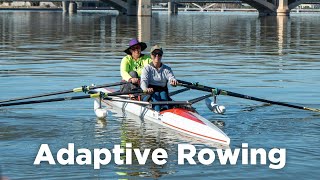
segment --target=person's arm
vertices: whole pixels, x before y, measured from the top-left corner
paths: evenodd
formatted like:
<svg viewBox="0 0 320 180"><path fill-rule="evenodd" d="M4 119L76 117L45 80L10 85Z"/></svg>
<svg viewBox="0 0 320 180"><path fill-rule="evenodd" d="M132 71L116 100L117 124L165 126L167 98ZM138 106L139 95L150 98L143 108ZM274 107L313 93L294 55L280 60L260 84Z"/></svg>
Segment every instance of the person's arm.
<svg viewBox="0 0 320 180"><path fill-rule="evenodd" d="M150 69L148 67L150 66L145 66L142 71L140 85L141 89L147 93L151 94L152 93L154 92L153 88L148 88L149 84L149 73Z"/></svg>
<svg viewBox="0 0 320 180"><path fill-rule="evenodd" d="M140 86L143 91L147 90L149 84L148 83L149 79L148 74L147 66L143 68L142 71L140 83Z"/></svg>
<svg viewBox="0 0 320 180"><path fill-rule="evenodd" d="M132 78L129 73L129 65L128 56L125 56L122 60L121 62L120 69L122 79L126 81L129 81L130 78Z"/></svg>
<svg viewBox="0 0 320 180"><path fill-rule="evenodd" d="M172 86L176 86L178 82L177 81L173 73L173 72L170 67L167 66L167 71L166 76L169 82Z"/></svg>

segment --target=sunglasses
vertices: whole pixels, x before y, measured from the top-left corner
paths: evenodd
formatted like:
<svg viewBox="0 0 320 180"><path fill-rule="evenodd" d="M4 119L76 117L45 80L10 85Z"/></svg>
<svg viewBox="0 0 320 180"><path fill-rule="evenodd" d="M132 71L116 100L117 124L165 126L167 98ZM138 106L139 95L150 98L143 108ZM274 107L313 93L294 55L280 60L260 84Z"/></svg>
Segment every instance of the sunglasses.
<svg viewBox="0 0 320 180"><path fill-rule="evenodd" d="M139 46L136 46L129 48L133 51L137 50L141 50L141 47Z"/></svg>
<svg viewBox="0 0 320 180"><path fill-rule="evenodd" d="M154 56L158 56L157 55L161 57L163 54L163 52L159 51L158 52L154 52L150 53Z"/></svg>

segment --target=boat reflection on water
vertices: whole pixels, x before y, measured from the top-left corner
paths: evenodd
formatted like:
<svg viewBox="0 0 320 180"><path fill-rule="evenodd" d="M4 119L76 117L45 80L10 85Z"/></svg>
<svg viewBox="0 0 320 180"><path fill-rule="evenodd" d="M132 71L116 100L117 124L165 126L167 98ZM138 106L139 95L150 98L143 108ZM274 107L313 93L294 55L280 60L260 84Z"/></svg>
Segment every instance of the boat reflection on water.
<svg viewBox="0 0 320 180"><path fill-rule="evenodd" d="M107 117L107 119L97 119L96 128L96 136L99 137L103 135L108 134L113 137L115 134L119 134L120 138L120 143L114 142L114 144L120 144L121 148L126 149L126 143L132 143L132 149L140 149L141 153L143 153L145 149L151 149L146 162L143 166L140 164L132 151L132 165L119 165L114 167L117 175L122 177L120 178L126 178L136 176L140 177L157 178L164 176L164 175L176 173L178 166L178 144L191 144L198 150L203 148L218 149L226 149L230 147L216 143L210 143L203 140L180 133L147 120L144 120L133 114L125 112L118 108L111 108ZM152 160L152 156L151 155L154 150L159 148L163 149L168 153L167 163L160 165L155 164ZM121 159L125 160L126 157L125 153L121 154ZM120 123L116 130L113 125L115 123ZM114 131L118 131L119 126L120 133ZM118 122L111 122L116 121Z"/></svg>

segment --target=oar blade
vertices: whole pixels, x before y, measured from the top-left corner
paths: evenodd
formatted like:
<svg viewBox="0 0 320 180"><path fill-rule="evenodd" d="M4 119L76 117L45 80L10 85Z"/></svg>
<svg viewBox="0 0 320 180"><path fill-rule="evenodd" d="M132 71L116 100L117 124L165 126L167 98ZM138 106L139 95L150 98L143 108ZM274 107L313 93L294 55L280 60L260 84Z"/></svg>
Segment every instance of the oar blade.
<svg viewBox="0 0 320 180"><path fill-rule="evenodd" d="M316 112L320 112L320 109L311 108L305 107L302 108L305 110Z"/></svg>

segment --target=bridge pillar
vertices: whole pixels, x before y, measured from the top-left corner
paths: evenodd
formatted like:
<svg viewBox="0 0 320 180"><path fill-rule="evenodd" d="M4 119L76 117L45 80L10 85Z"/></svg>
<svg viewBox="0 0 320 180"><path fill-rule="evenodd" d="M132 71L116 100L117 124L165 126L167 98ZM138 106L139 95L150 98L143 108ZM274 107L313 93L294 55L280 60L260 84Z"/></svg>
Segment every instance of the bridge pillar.
<svg viewBox="0 0 320 180"><path fill-rule="evenodd" d="M68 1L62 1L62 8L64 13L67 13L69 9L69 6L70 2Z"/></svg>
<svg viewBox="0 0 320 180"><path fill-rule="evenodd" d="M279 0L279 4L277 10L277 16L289 16L288 0Z"/></svg>
<svg viewBox="0 0 320 180"><path fill-rule="evenodd" d="M152 11L151 0L138 0L138 16L152 16Z"/></svg>
<svg viewBox="0 0 320 180"><path fill-rule="evenodd" d="M151 40L151 23L152 17L150 16L139 16L138 19L138 40L141 42L150 42Z"/></svg>
<svg viewBox="0 0 320 180"><path fill-rule="evenodd" d="M130 16L136 16L137 14L138 9L137 6L136 0L127 0L127 15Z"/></svg>
<svg viewBox="0 0 320 180"><path fill-rule="evenodd" d="M77 4L74 2L70 2L69 7L69 13L77 13Z"/></svg>
<svg viewBox="0 0 320 180"><path fill-rule="evenodd" d="M178 12L178 7L177 3L170 1L168 3L168 14L177 14Z"/></svg>

